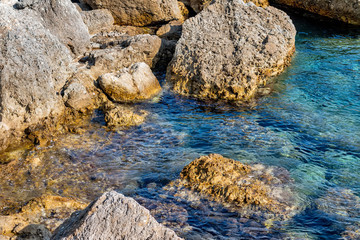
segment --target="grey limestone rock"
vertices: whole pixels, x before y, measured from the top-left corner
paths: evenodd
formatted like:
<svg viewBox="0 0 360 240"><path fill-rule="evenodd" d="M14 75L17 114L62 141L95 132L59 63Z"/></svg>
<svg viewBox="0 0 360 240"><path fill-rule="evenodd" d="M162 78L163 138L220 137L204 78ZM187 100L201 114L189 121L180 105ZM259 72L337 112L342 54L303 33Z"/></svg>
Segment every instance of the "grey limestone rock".
<svg viewBox="0 0 360 240"><path fill-rule="evenodd" d="M72 239L111 239L115 240L120 239L149 240L162 239L160 240L173 239L181 239L171 230L158 223L150 214L150 212L135 201L134 199L126 197L116 192L113 191L105 193L99 198L92 203L83 211L75 213L59 227L57 229L52 237L53 240L65 239L69 240Z"/></svg>
<svg viewBox="0 0 360 240"><path fill-rule="evenodd" d="M265 84L269 77L280 73L289 63L295 48L295 40L296 30L291 20L284 12L272 7L262 8L256 6L252 3L245 3L241 0L216 0L207 8L194 17L187 20L183 25L182 35L177 44L174 56L167 70L167 80L172 86L174 91L183 95L204 99L235 101L246 101L253 97L257 91L258 87Z"/></svg>
<svg viewBox="0 0 360 240"><path fill-rule="evenodd" d="M0 136L0 150L6 148L10 142L15 143L15 140L27 126L36 124L47 118L49 119L58 117L64 109L62 99L59 93L71 73L70 65L72 60L70 52L59 40L58 38L45 28L39 15L28 9L19 11L8 5L0 3L0 123L0 131L6 132Z"/></svg>
<svg viewBox="0 0 360 240"><path fill-rule="evenodd" d="M20 0L17 4L17 9L30 9L39 15L41 20L42 24L66 46L76 55L80 55L84 53L90 45L90 36L87 27L84 23L80 14L74 5L70 0Z"/></svg>

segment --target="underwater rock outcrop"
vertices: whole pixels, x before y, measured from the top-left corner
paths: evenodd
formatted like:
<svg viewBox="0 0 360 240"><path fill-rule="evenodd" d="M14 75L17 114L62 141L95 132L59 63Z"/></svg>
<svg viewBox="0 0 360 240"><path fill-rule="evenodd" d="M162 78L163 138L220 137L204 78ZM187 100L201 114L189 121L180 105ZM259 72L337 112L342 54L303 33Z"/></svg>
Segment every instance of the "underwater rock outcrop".
<svg viewBox="0 0 360 240"><path fill-rule="evenodd" d="M187 20L183 25L182 35L177 44L174 56L167 70L167 79L176 93L201 99L236 101L241 100L246 101L254 96L259 86L264 85L269 78L282 72L286 66L290 63L291 57L295 49L295 40L296 30L290 18L282 11L272 7L262 8L250 3L245 3L241 0L216 0L207 8L194 17Z"/></svg>
<svg viewBox="0 0 360 240"><path fill-rule="evenodd" d="M291 187L292 181L287 170L280 168L270 168L259 164L255 165L247 165L231 159L222 156L218 154L209 154L211 155L201 157L193 161L182 170L180 174L180 179L170 184L170 188L173 186L180 189L184 187L199 193L206 198L222 203L226 206L237 211L245 216L254 214L267 215L280 219L286 219L293 215L297 207L296 196Z"/></svg>

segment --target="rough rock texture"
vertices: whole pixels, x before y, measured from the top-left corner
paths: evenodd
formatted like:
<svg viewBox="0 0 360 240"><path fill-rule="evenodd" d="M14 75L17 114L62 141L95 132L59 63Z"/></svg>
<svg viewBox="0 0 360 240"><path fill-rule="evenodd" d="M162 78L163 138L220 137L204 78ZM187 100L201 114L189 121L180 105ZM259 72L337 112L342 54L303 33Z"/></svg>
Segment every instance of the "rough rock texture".
<svg viewBox="0 0 360 240"><path fill-rule="evenodd" d="M277 168L267 168L262 165L246 165L236 161L229 159L217 154L209 154L211 155L201 157L195 160L184 168L180 174L181 180L174 184L192 189L211 199L236 208L241 212L245 214L254 213L268 213L280 218L286 218L290 216L297 207L295 203L294 194L291 189L291 180L288 173L285 169Z"/></svg>
<svg viewBox="0 0 360 240"><path fill-rule="evenodd" d="M84 85L80 82L74 81L67 85L64 91L64 95L63 98L66 106L79 111L86 111L87 108L93 105L93 101L91 96Z"/></svg>
<svg viewBox="0 0 360 240"><path fill-rule="evenodd" d="M287 5L291 7L300 8L319 15L324 16L348 23L356 25L360 25L360 2L357 0L304 0L300 1L296 0L271 0L274 2L280 4Z"/></svg>
<svg viewBox="0 0 360 240"><path fill-rule="evenodd" d="M114 19L109 10L105 9L98 9L96 10L86 11L82 11L81 14L82 17L84 22L87 26L90 34L95 34L101 32L99 31L107 30L112 28L114 23Z"/></svg>
<svg viewBox="0 0 360 240"><path fill-rule="evenodd" d="M59 93L71 73L70 64L72 60L70 52L59 40L58 38L45 28L39 15L31 9L16 10L11 6L0 3L0 150L5 149L10 143L15 144L15 140L19 138L23 133L24 129L31 125L37 124L45 119L48 121L54 121L62 114L64 107L62 99Z"/></svg>
<svg viewBox="0 0 360 240"><path fill-rule="evenodd" d="M176 40L180 39L182 31L182 22L180 21L173 21L169 23L165 25L164 25L157 30L156 35L162 38L169 40Z"/></svg>
<svg viewBox="0 0 360 240"><path fill-rule="evenodd" d="M99 85L104 92L113 100L117 102L130 102L143 100L150 99L161 91L161 87L157 79L148 65L143 62L132 64L129 68L124 68L116 73L108 73L103 75L99 77Z"/></svg>
<svg viewBox="0 0 360 240"><path fill-rule="evenodd" d="M4 216L0 216L0 234L7 236L20 235L29 230L29 224L44 224L48 229L52 231L56 228L73 212L77 210L81 210L85 208L86 204L75 200L58 196L47 195L39 198L34 199L29 202L23 207L21 208L19 213L11 215Z"/></svg>
<svg viewBox="0 0 360 240"><path fill-rule="evenodd" d="M289 17L283 12L272 7L263 8L257 7L250 3L246 4L241 0L218 0L196 16L187 20L183 25L182 36L177 44L175 54L168 68L167 75L168 82L173 85L174 92L203 99L242 100L247 100L254 96L258 87L264 85L269 77L280 73L290 63L290 57L295 49L295 40L296 30Z"/></svg>
<svg viewBox="0 0 360 240"><path fill-rule="evenodd" d="M109 9L112 13L114 17L117 24L122 25L144 26L183 18L177 2L176 0L85 0L89 5L95 9L102 8Z"/></svg>
<svg viewBox="0 0 360 240"><path fill-rule="evenodd" d="M145 120L147 115L148 115L148 112L144 111L139 111L137 112L134 108L129 106L110 103L108 103L104 106L103 111L105 114L105 121L107 125L110 129L125 129L142 124Z"/></svg>
<svg viewBox="0 0 360 240"><path fill-rule="evenodd" d="M92 51L89 56L89 67L91 67L92 71L97 73L98 76L107 73L111 72L115 72L123 68L129 67L133 64L139 62L144 62L151 67L155 66L158 60L158 55L161 48L162 43L160 38L156 36L146 35L139 35L131 37L127 36L123 36L118 40L103 43L101 47L105 49L100 49Z"/></svg>
<svg viewBox="0 0 360 240"><path fill-rule="evenodd" d="M59 38L62 43L66 46L68 46L75 55L80 55L84 53L88 48L90 44L90 38L87 27L84 23L80 14L74 5L70 0L45 0L41 1L37 0L21 0L17 5L17 9L21 9L19 15L25 10L31 10L39 16L43 25L54 35Z"/></svg>
<svg viewBox="0 0 360 240"><path fill-rule="evenodd" d="M149 211L137 203L134 199L126 197L116 192L112 191L104 194L98 199L91 204L82 212L75 214L56 230L52 238L53 240L62 239L135 239L139 240L146 239L157 239L161 240L170 239L181 239L171 230L166 228L160 224L151 216Z"/></svg>
<svg viewBox="0 0 360 240"><path fill-rule="evenodd" d="M213 0L183 0L184 4L189 6L197 13L201 12L204 9L209 6L212 1ZM265 7L269 6L269 4L268 0L244 0L244 2L252 2L257 6L261 7Z"/></svg>

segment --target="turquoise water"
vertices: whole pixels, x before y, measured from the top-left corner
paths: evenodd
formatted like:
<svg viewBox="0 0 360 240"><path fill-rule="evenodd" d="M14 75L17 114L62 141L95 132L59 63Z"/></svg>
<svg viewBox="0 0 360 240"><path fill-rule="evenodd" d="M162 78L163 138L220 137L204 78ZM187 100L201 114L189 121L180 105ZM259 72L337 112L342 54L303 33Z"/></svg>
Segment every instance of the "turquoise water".
<svg viewBox="0 0 360 240"><path fill-rule="evenodd" d="M149 111L151 115L142 126L113 133L105 131L102 113L96 112L88 131L82 135L65 136L46 149L40 149L26 153L27 157L38 157L42 163L42 170L24 168L26 173L26 181L4 179L0 184L3 195L20 196L24 199L33 197L47 191L91 200L105 190L114 189L137 199L146 206L154 210L156 218L188 239L338 239L360 229L360 113L360 31L339 26L327 26L294 18L298 32L296 44L297 49L290 67L281 75L275 78L270 95L257 100L256 104L246 107L226 106L200 102L174 95L165 88L161 96L151 102L140 104L139 108ZM287 222L277 223L273 228L267 228L262 219L247 219L222 207L204 200L196 203L175 197L162 188L177 177L184 166L199 156L211 153L218 153L242 162L285 167L295 180L296 190L299 194L303 210ZM160 72L159 79L165 78Z"/></svg>

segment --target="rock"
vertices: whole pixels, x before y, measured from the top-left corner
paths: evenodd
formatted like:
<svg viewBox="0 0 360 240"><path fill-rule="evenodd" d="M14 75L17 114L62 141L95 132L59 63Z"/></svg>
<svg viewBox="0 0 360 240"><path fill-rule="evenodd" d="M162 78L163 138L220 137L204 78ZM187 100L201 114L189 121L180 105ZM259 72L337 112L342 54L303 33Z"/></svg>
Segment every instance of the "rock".
<svg viewBox="0 0 360 240"><path fill-rule="evenodd" d="M197 13L201 12L202 10L209 6L212 1L213 0L188 0L182 2L186 3L184 4L189 6ZM270 5L269 4L268 0L244 0L245 3L249 2L253 2L256 6L262 7L266 7Z"/></svg>
<svg viewBox="0 0 360 240"><path fill-rule="evenodd" d="M86 89L81 82L74 81L67 86L64 91L64 97L63 95L64 101L66 106L76 110L79 111L83 111L85 112L87 108L94 104L92 98Z"/></svg>
<svg viewBox="0 0 360 240"><path fill-rule="evenodd" d="M82 19L80 14L76 8L71 1L67 0L58 0L60 1L46 0L42 1L36 0L20 0L17 4L17 8L22 9L19 14L25 10L31 10L39 15L41 21L45 27L47 29L54 35L77 56L83 54L89 48L90 44L90 37L87 28Z"/></svg>
<svg viewBox="0 0 360 240"><path fill-rule="evenodd" d="M0 132L5 133L0 135L0 150L7 148L10 143L15 144L24 135L24 131L27 127L48 122L57 122L59 118L63 113L64 107L63 101L59 93L72 71L71 64L72 58L69 50L61 43L57 37L44 27L43 21L37 13L30 9L25 9L20 11L0 2L0 117L1 121L0 126Z"/></svg>
<svg viewBox="0 0 360 240"><path fill-rule="evenodd" d="M173 87L174 91L183 95L204 99L235 101L246 101L254 96L259 86L264 85L270 76L278 75L288 65L295 48L295 40L296 30L289 17L283 12L272 7L263 8L257 7L250 3L245 4L242 0L217 0L203 11L194 17L187 20L183 25L182 36L177 44L175 53L167 72L167 80Z"/></svg>
<svg viewBox="0 0 360 240"><path fill-rule="evenodd" d="M130 127L137 126L141 124L145 121L146 117L149 114L145 111L141 111L138 113L136 113L135 109L131 107L125 105L121 105L117 104L107 103L104 108L103 110L105 115L105 121L107 125L110 129L126 129Z"/></svg>
<svg viewBox="0 0 360 240"><path fill-rule="evenodd" d="M99 31L107 30L112 28L114 23L114 19L109 10L105 9L99 9L95 10L87 11L82 11L81 14L82 18L87 26L90 34L95 34L101 32Z"/></svg>
<svg viewBox="0 0 360 240"><path fill-rule="evenodd" d="M305 0L301 1L293 0L271 0L276 3L285 5L296 8L303 9L310 12L341 21L347 23L356 25L360 25L360 4L358 0L349 0L345 1L339 0Z"/></svg>
<svg viewBox="0 0 360 240"><path fill-rule="evenodd" d="M185 167L180 174L181 180L172 184L191 189L200 193L211 200L214 200L236 210L245 215L262 214L267 214L270 216L281 219L289 218L297 208L295 196L291 188L292 181L287 170L280 168L268 168L260 164L252 166L243 164L239 162L229 159L217 154L211 154L207 156L203 156L195 160Z"/></svg>
<svg viewBox="0 0 360 240"><path fill-rule="evenodd" d="M156 35L160 37L168 40L176 40L180 39L182 31L182 22L178 21L173 21L169 23L165 25L164 25L157 30Z"/></svg>
<svg viewBox="0 0 360 240"><path fill-rule="evenodd" d="M153 25L157 23L165 22L177 19L182 19L181 11L176 0L85 0L92 8L96 9L103 8L107 9L111 11L115 19L116 24L123 25L144 26L149 25Z"/></svg>
<svg viewBox="0 0 360 240"><path fill-rule="evenodd" d="M328 214L335 216L339 219L346 219L346 222L350 218L357 218L360 214L360 197L356 196L353 191L349 189L337 188L330 188L325 195L315 201L317 208L322 211Z"/></svg>
<svg viewBox="0 0 360 240"><path fill-rule="evenodd" d="M116 192L113 191L105 193L99 198L92 203L83 211L73 215L56 230L52 238L53 240L62 239L136 239L140 240L145 239L181 239L171 230L166 228L160 224L151 216L149 211L137 203L134 199L126 197Z"/></svg>
<svg viewBox="0 0 360 240"><path fill-rule="evenodd" d="M19 240L50 240L51 236L51 234L49 230L42 225L38 225L32 224L21 230L16 239Z"/></svg>
<svg viewBox="0 0 360 240"><path fill-rule="evenodd" d="M27 232L28 233L33 231L35 226L30 226L41 224L45 226L43 227L39 227L43 230L42 234L46 235L47 230L44 230L45 227L52 231L56 228L74 211L84 209L86 206L86 204L76 200L68 198L57 196L50 195L46 195L39 198L36 198L30 201L24 206L21 208L19 213L14 214L6 216L0 216L0 234L9 236L16 235L23 235Z"/></svg>
<svg viewBox="0 0 360 240"><path fill-rule="evenodd" d="M161 91L161 87L157 79L148 65L143 62L132 64L129 68L124 68L117 72L116 74L112 73L108 73L103 75L99 77L99 85L104 92L113 100L117 102L132 102L142 100L150 99L156 95Z"/></svg>
<svg viewBox="0 0 360 240"><path fill-rule="evenodd" d="M150 66L150 67L154 67L158 61L158 55L161 48L162 43L160 38L156 36L146 35L138 35L133 37L129 36L124 36L119 40L105 43L102 45L102 49L95 50L91 52L88 58L88 64L92 72L99 76L106 73L115 72L119 71L121 69L130 67L133 64L139 62L144 62Z"/></svg>

